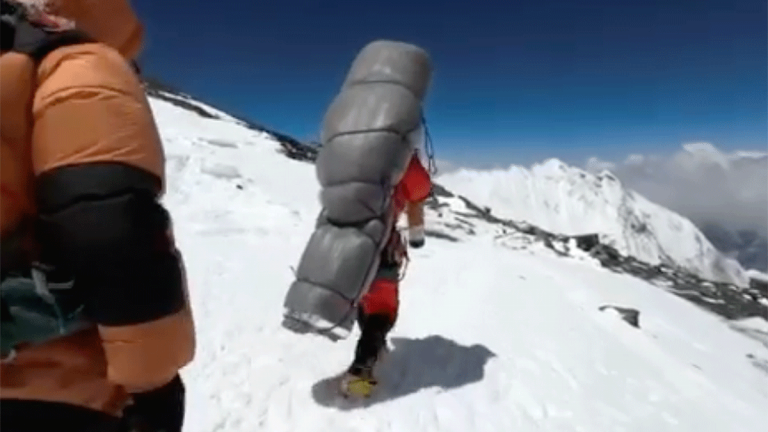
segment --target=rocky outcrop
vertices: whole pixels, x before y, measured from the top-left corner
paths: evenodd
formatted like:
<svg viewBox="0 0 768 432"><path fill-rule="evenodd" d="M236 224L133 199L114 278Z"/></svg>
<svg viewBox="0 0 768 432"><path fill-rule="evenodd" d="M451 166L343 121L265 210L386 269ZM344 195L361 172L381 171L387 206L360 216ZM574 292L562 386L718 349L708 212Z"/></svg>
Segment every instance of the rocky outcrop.
<svg viewBox="0 0 768 432"><path fill-rule="evenodd" d="M604 305L597 308L601 311L609 310L613 310L618 313L621 318L627 323L632 326L639 329L640 327L639 320L640 312L636 309L632 308L628 308L610 305Z"/></svg>

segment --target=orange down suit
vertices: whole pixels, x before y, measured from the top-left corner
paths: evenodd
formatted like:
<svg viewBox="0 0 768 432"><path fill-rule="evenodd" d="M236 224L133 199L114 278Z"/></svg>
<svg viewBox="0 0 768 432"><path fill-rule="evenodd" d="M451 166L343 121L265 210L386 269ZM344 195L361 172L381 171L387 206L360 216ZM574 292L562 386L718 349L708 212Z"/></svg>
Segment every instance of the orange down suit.
<svg viewBox="0 0 768 432"><path fill-rule="evenodd" d="M22 53L4 52L0 58L0 110L2 197L2 226L4 238L24 218L47 220L54 239L66 238L59 222L69 217L51 203L80 188L99 188L114 180L124 182L127 188L147 190L148 204L164 191L164 152L146 95L129 62L139 52L143 31L126 0L57 0L51 13L71 19L98 42L75 44L55 49L38 64ZM4 399L58 402L83 407L118 416L129 402L129 393L145 391L165 384L194 357L195 342L193 321L187 298L183 267L168 224L164 240L158 240L158 250L148 250L162 257L173 275L166 278L174 283L152 285L152 295L137 300L136 293L150 290L148 281L125 286L120 278L88 288L100 299L91 305L96 318L91 329L45 343L20 349L15 358L0 365L0 397ZM100 239L86 233L78 236L83 251L121 250L120 245L96 244ZM102 281L86 271L74 275L76 282ZM100 172L125 172L125 178L98 177ZM152 313L139 310L156 301ZM126 210L140 198L125 199ZM29 242L44 249L47 245L34 239ZM60 252L77 267L80 263ZM67 212L81 211L74 204ZM173 297L173 304L158 304ZM51 206L43 215L42 205ZM114 229L103 236L119 233ZM93 176L79 175L89 171ZM152 276L141 274L147 281Z"/></svg>

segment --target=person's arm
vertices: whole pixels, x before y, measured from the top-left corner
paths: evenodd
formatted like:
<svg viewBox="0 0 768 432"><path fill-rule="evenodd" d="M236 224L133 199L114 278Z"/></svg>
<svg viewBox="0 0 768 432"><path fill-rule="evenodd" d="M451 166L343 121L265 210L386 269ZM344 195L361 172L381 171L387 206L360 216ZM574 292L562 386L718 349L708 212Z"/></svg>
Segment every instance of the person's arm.
<svg viewBox="0 0 768 432"><path fill-rule="evenodd" d="M424 214L423 202L408 202L406 209L406 214L408 222L408 237L409 245L414 248L419 248L425 245L425 237Z"/></svg>
<svg viewBox="0 0 768 432"><path fill-rule="evenodd" d="M83 44L58 49L47 56L38 69L38 89L33 102L34 122L32 142L33 167L36 175L35 196L40 221L39 235L47 256L73 273L78 288L83 293L86 313L98 326L107 362L107 378L133 394L135 403L161 403L154 395L176 394L165 398L169 410L178 405L180 390L183 416L183 386L179 387L178 371L192 360L195 348L194 326L188 303L182 260L174 245L169 214L159 201L164 185L164 156L158 132L145 94L129 65L117 52L101 44ZM171 426L181 419L155 419L150 421Z"/></svg>
<svg viewBox="0 0 768 432"><path fill-rule="evenodd" d="M417 156L413 156L406 171L402 180L406 194L406 214L408 222L408 237L410 246L416 248L422 247L425 243L424 212L424 202L429 196L432 186L430 175L420 162Z"/></svg>

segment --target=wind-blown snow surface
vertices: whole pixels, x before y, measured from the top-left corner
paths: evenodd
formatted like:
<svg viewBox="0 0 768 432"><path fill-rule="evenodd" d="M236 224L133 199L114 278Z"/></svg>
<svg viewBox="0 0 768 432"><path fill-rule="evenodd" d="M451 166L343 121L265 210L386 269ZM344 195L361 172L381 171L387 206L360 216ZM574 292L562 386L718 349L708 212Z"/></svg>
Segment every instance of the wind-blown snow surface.
<svg viewBox="0 0 768 432"><path fill-rule="evenodd" d="M759 340L734 330L714 316L673 295L640 280L608 272L586 256L579 260L558 258L548 249L511 250L493 242L493 227L477 225L476 236L454 231L455 242L430 237L425 248L411 251L412 261L401 291L402 315L392 334L392 350L382 367L380 393L362 407L349 407L316 393L315 384L348 366L357 334L336 344L318 337L294 335L280 327L283 297L293 277L289 267L296 264L319 211L313 165L290 160L276 152L277 144L268 136L227 121L205 119L161 100L151 100L166 147L169 185L166 202L173 214L179 245L185 257L198 336L196 361L183 371L189 396L185 432L322 431L517 431L650 431L699 432L762 431L768 419L768 374L753 363L768 357L768 351ZM636 329L597 308L605 303L639 308L642 329ZM437 225L442 217L430 211L428 222ZM448 199L448 206L459 206L459 199Z"/></svg>
<svg viewBox="0 0 768 432"><path fill-rule="evenodd" d="M596 175L566 165L555 158L544 163L535 165L529 170L515 165L506 170L477 171L464 169L439 177L439 182L449 189L491 209L499 217L526 221L550 231L569 235L599 233L602 241L615 247L622 253L652 264L664 263L680 265L705 278L746 286L748 281L743 268L734 260L726 257L715 248L691 221L624 188L614 176L607 172Z"/></svg>

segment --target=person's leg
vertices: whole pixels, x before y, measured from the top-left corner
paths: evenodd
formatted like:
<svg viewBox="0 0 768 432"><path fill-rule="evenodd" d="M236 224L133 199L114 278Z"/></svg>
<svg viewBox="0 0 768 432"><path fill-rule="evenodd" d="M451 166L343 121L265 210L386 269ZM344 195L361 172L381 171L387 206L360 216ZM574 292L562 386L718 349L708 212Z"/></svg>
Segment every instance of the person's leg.
<svg viewBox="0 0 768 432"><path fill-rule="evenodd" d="M373 366L378 359L379 355L386 347L388 334L392 329L396 322L399 310L399 264L383 260L369 290L359 303L357 321L361 330L361 334L356 347L355 356L349 371L352 375L357 375L370 373Z"/></svg>
<svg viewBox="0 0 768 432"><path fill-rule="evenodd" d="M348 371L351 375L364 376L370 376L374 365L382 351L386 348L387 336L395 324L399 313L399 284L401 268L407 258L407 250L399 232L394 231L390 237L387 246L382 250L379 266L373 281L368 291L361 299L358 305L357 323L362 331L356 347L354 360Z"/></svg>
<svg viewBox="0 0 768 432"><path fill-rule="evenodd" d="M370 372L381 352L385 349L387 342L387 336L396 322L398 310L398 285L396 280L376 279L372 285L371 289L362 302L358 312L358 324L362 332L356 346L354 359L349 370L350 374L358 375L365 372Z"/></svg>

